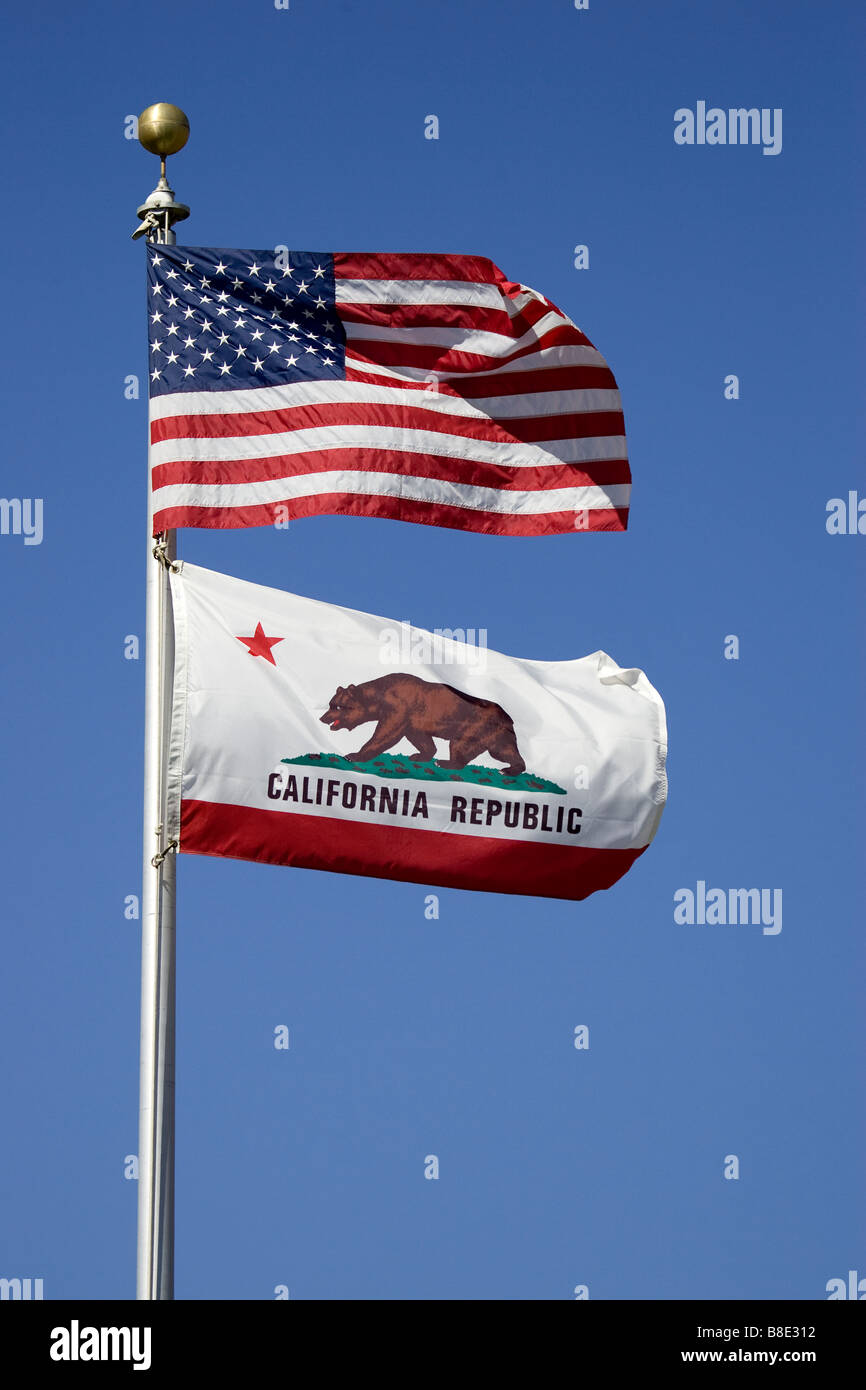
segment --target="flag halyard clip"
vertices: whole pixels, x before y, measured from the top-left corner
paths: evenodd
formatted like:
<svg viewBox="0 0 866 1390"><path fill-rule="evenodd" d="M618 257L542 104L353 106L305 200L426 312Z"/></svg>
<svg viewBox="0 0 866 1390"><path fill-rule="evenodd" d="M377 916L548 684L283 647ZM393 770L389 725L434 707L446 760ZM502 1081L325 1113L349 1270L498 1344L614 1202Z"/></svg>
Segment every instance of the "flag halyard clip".
<svg viewBox="0 0 866 1390"><path fill-rule="evenodd" d="M159 869L169 854L177 852L179 845L177 839L172 839L166 844L165 848L158 852L151 860L152 867Z"/></svg>
<svg viewBox="0 0 866 1390"><path fill-rule="evenodd" d="M179 562L170 558L168 554L168 547L167 540L162 536L155 541L152 551L154 558L165 568L171 572L179 573L181 568Z"/></svg>

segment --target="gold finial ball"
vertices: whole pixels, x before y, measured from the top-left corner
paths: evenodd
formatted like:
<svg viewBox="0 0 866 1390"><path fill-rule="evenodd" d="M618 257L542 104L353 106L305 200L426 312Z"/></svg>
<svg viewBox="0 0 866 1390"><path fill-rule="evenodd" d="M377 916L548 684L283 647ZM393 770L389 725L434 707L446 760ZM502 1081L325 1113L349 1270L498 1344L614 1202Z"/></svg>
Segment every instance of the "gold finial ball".
<svg viewBox="0 0 866 1390"><path fill-rule="evenodd" d="M149 151L163 158L180 151L187 142L190 128L188 118L180 108L172 104L161 102L150 106L141 113L138 120L138 136L140 144Z"/></svg>

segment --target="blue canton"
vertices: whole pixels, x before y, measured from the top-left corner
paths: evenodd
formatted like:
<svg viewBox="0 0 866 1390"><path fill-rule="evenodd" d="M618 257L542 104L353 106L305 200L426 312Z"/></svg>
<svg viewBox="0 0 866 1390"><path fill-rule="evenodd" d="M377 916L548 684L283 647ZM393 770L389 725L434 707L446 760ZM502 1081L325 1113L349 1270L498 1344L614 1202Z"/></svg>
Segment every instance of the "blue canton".
<svg viewBox="0 0 866 1390"><path fill-rule="evenodd" d="M150 396L172 392L238 390L323 379L345 380L345 333L336 311L333 257L327 253L228 250L147 244Z"/></svg>

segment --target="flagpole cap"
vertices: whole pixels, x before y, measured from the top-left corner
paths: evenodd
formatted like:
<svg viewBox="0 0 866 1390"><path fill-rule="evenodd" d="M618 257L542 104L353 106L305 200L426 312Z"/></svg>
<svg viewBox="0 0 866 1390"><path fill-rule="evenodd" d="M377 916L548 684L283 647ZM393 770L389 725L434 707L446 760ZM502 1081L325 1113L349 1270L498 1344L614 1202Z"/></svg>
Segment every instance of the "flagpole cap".
<svg viewBox="0 0 866 1390"><path fill-rule="evenodd" d="M150 105L138 117L138 133L139 143L150 152L159 155L163 160L167 156L179 152L185 145L189 137L190 129L188 117L180 108L170 103L161 102Z"/></svg>

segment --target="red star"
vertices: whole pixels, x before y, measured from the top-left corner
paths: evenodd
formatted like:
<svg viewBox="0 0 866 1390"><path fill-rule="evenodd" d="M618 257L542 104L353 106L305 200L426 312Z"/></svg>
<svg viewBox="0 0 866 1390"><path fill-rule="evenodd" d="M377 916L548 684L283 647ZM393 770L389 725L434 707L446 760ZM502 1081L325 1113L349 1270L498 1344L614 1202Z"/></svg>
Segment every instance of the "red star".
<svg viewBox="0 0 866 1390"><path fill-rule="evenodd" d="M249 655L263 657L272 664L277 665L271 652L271 647L284 639L276 637L267 637L264 632L261 623L258 622L253 637L238 636L237 640L243 642L249 647Z"/></svg>

